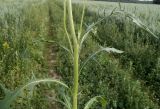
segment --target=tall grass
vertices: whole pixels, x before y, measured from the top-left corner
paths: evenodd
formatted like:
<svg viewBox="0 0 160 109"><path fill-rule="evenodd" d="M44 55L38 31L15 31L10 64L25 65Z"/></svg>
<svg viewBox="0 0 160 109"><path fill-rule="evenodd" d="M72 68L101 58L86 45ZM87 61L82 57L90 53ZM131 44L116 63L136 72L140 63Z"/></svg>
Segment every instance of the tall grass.
<svg viewBox="0 0 160 109"><path fill-rule="evenodd" d="M147 32L136 26L129 20L125 17L120 15L118 19L115 15L115 17L110 18L103 22L102 25L98 26L97 37L95 38L101 45L108 44L114 46L127 52L119 59L121 59L121 63L125 68L131 63L134 70L134 74L135 78L139 79L142 81L142 85L145 85L149 89L153 100L159 103L159 92L158 83L159 85L158 79L153 76L154 75L159 75L159 71L154 69L157 69L157 67L159 56L159 40L157 40L151 37L151 35L147 33ZM126 4L122 4L122 8L127 11L133 13L137 16L158 36L159 36L159 31L158 29L160 25L159 24L159 15L158 11L159 6L155 5L146 5ZM107 6L109 10L116 6L117 5L113 3L109 3L105 4L97 3L96 7L101 6L103 6L102 7L100 11L104 12L104 7L106 7ZM108 11L106 11L106 16L108 13ZM108 32L107 30L106 32L106 28L110 31ZM98 8L94 8L95 10ZM107 24L110 23L110 25Z"/></svg>
<svg viewBox="0 0 160 109"><path fill-rule="evenodd" d="M29 91L33 91L34 86L40 83L47 82L51 82L59 84L64 87L60 87L58 91L60 100L52 98L62 104L65 108L72 109L85 108L83 109L98 108L127 108L133 109L154 108L158 108L158 105L151 100L148 91L145 91L139 80L133 79L132 73L134 72L132 61L129 61L129 68L122 65L123 59L117 60L117 54L110 55L102 54L99 52L105 51L111 53L122 53L124 52L114 48L104 47L101 46L112 45L110 41L114 38L117 42L112 46L123 49L126 47L127 42L123 43L126 37L122 37L126 32L124 28L123 19L125 19L128 26L131 22L124 17L128 16L136 24L140 27L142 34L140 35L146 34L157 37L149 29L133 16L128 13L126 13L121 10L116 13L123 13L122 19L115 16L111 17L111 16L115 10L110 11L109 17L100 19L94 18L91 12L86 13L87 17L84 20L85 4L82 11L81 7L77 7L80 11L80 13L73 12L71 0L64 0L64 8L60 3L59 1L50 2L52 1L47 2L44 0L42 2L36 1L26 1L18 11L21 10L18 18L14 16L17 11L5 14L7 18L3 18L4 23L3 25L6 30L2 32L5 37L1 42L1 48L3 51L1 54L2 59L1 64L6 63L2 67L3 72L11 74L13 81L17 82L20 76L19 74L25 75L20 78L25 78L26 80L15 83L7 83L6 78L2 80L2 83L6 83L6 87L11 87L15 90L16 85L22 84L28 80L32 75L33 80L19 89L12 92L10 91L2 85L1 86L5 94L0 101L0 106L4 109L8 109L15 99L25 96L21 96L24 89L29 88ZM34 75L42 77L42 73L37 73L44 68L43 59L43 55L44 45L42 41L59 44L61 48L66 50L69 55L63 52L59 52L59 56L64 55L68 57L59 60L64 63L59 67L59 71L63 73L64 80L68 80L69 87L59 80L49 79L44 79L36 80ZM51 31L53 25L57 40L62 42L58 43L55 41L48 41L45 39ZM34 108L46 108L45 106L41 107L42 105L36 102L37 106L30 105L27 107ZM113 37L109 37L108 35L114 35L121 32L124 33L120 38ZM15 3L19 7L19 1L13 2L5 3L10 6L5 9L10 9L11 4ZM32 4L32 8L25 11L25 9ZM83 27L84 21L88 21L86 25L88 27ZM7 57L13 63L8 65ZM106 31L107 26L115 28L110 30L110 28ZM14 32L10 30L16 25ZM15 107L22 108L22 106L15 105ZM142 40L138 39L139 43L135 44L140 44ZM89 50L94 53L88 54ZM100 54L100 57L96 57L97 54ZM74 19L73 14L77 16ZM117 20L114 24L112 21ZM94 61L89 62L92 58ZM128 65L128 63L124 63L124 65ZM26 73L28 72L33 72L30 74ZM100 94L105 96L97 96ZM107 98L109 102L105 102ZM98 88L95 88L95 83ZM94 19L96 22L92 23ZM17 36L15 37L9 37L11 36ZM36 48L42 48L39 50ZM101 15L97 17L102 17ZM120 43L120 45L115 45ZM64 12L61 10L64 9ZM107 35L107 37L103 36Z"/></svg>
<svg viewBox="0 0 160 109"><path fill-rule="evenodd" d="M92 94L95 95L99 93L97 92L103 89L102 93L107 96L105 98L109 98L109 102L110 108L141 108L158 108L157 104L153 102L154 100L155 99L151 97L149 90L148 92L148 88L144 87L144 84L141 84L141 81L136 80L136 78L132 75L134 71L134 67L132 70L132 65L133 65L132 61L127 61L126 59L122 65L121 64L121 63L116 66L121 66L125 65L127 66L121 67L123 68L116 67L115 70L111 71L111 75L107 78L105 74L110 71L110 67L108 67L104 64L100 64L102 60L103 63L104 59L103 57L100 58L103 59L99 62L100 63L95 65L92 64L98 61L96 61L97 57L92 63L88 63L89 67L85 66L84 68L86 72L82 71L83 75L83 76L80 75L81 79L80 80L80 84L81 91L80 96L82 96L89 99L89 97L86 97L86 93L89 93L88 96L93 97ZM101 23L94 29L96 32L93 31L93 38L100 44L104 46L106 45L110 46L110 45L115 47L120 49L124 49L125 53L123 54L127 54L128 51L121 47L129 47L131 46L125 45L129 43L132 44L130 40L128 41L129 34L125 34L129 31L125 31L123 27L123 21L127 23L126 28L130 25L130 33L134 31L134 27L140 30L143 34L148 34L143 36L150 41L156 40L159 41L157 39L152 37L153 36L149 33L136 25L127 18L125 18L125 16L120 15L117 17L118 16L113 16L110 18L108 18ZM61 72L63 77L68 81L72 78L73 74L65 74L62 72L70 72L71 70L71 64L70 64L64 60L63 60L61 65L60 72ZM89 11L86 16L87 16L87 24L86 25L94 23L91 21L95 20L95 23L101 16L97 16L99 14L96 14L95 18L93 17L95 14L91 12L90 8ZM114 82L110 84L113 89L109 90L107 85L105 79L102 80L100 79L106 77L106 81L107 79L108 78L115 78L112 73L116 73L114 74L121 77L114 80L112 81L119 81L114 84ZM85 43L85 47L91 46L90 44L92 44L92 49L98 44L96 43L92 43L95 41L88 41L91 43L89 44ZM96 88L94 86L91 82L93 82L97 83L97 86L102 83L102 87L99 87L99 90ZM133 39L138 41L139 40L139 44L143 44L140 39L139 37L137 40L137 36L132 36ZM123 80L126 82L122 83L120 87L118 89L118 82L123 81ZM107 58L111 59L116 59L117 55L112 56ZM127 75L119 76L121 75L122 72L129 73L131 74ZM96 66L100 66L98 65L102 66L101 69L100 69L94 70ZM84 54L83 55L83 59L81 56L81 61L88 55ZM136 86L137 91L134 91L135 95L131 92L133 91ZM97 72L101 72L102 71L103 72L98 75L94 77L95 76ZM123 89L123 84L125 83L127 87ZM120 36L121 32L117 32L121 30L124 34ZM136 49L136 48L133 50L137 53L138 48ZM93 72L93 76L89 75L91 71L92 72ZM110 10L105 12L111 13L111 8ZM76 15L75 21L77 21L78 17ZM67 55L62 53L62 56L66 56L67 58ZM83 107L84 102L79 105ZM112 41L115 41L115 45L112 44ZM96 82L99 75L99 82ZM137 104L139 103L136 101L141 101L141 104ZM122 71L119 75L120 69L122 69ZM114 94L113 91L113 90L117 90ZM116 44L120 43L122 45L116 45ZM104 93L106 92L104 91L108 91L109 93ZM86 48L83 52L85 51L87 52ZM124 58L124 55L120 56ZM108 68L104 70L103 71L104 68ZM69 82L67 82L71 84L73 83ZM90 88L89 87L88 89L89 85L91 85ZM135 97L138 95L140 97ZM127 65L124 63L128 63ZM109 95L109 94L113 94L113 95ZM81 98L81 102L83 101ZM103 10L102 13L104 13ZM114 24L115 22L116 26ZM86 76L86 78L83 77ZM115 94L114 98L113 96ZM127 49L130 50L129 48ZM88 85L85 84L90 84Z"/></svg>
<svg viewBox="0 0 160 109"><path fill-rule="evenodd" d="M44 61L43 52L45 45L45 44L41 42L41 37L46 37L48 34L48 4L42 0L38 1L34 0L33 1L29 0L22 0L24 1L16 0L4 0L0 2L0 56L0 82L1 84L5 84L5 87L9 90L15 90L23 84L36 77L47 77L48 75L45 70L46 65L45 67ZM27 108L41 108L48 107L46 103L38 106L38 101L43 101L40 96L43 96L39 94L34 92L35 97L31 98L27 100L20 98L15 102L17 103L12 104L12 108L18 108L16 109ZM1 100L5 97L4 92L2 89L0 95ZM30 95L25 95L25 97L29 96Z"/></svg>

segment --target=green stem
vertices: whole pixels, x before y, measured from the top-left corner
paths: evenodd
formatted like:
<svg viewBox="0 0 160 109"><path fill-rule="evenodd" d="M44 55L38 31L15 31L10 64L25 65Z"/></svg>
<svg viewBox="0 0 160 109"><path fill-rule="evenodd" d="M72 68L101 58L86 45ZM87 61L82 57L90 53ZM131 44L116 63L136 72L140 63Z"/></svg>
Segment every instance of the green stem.
<svg viewBox="0 0 160 109"><path fill-rule="evenodd" d="M85 11L86 6L85 8L85 1L82 2L84 2L83 6L83 10L81 19L80 28L78 36L78 39L79 41L81 36L83 23Z"/></svg>
<svg viewBox="0 0 160 109"><path fill-rule="evenodd" d="M74 45L77 44L77 37L76 36L74 24L72 10L72 4L71 0L68 0L68 9L69 19L71 32L72 38L73 36Z"/></svg>
<svg viewBox="0 0 160 109"><path fill-rule="evenodd" d="M78 109L78 91L79 81L78 83L79 79L79 47L78 40L76 36L74 24L72 10L72 4L71 0L68 0L68 11L70 23L71 34L73 39L74 47L74 52L73 50L74 54L74 63L73 61L74 65L73 63L74 73L74 82L73 89L73 93L72 98L73 96L73 102L72 107L73 105L72 109Z"/></svg>
<svg viewBox="0 0 160 109"><path fill-rule="evenodd" d="M71 109L77 109L78 103L77 105L78 99L78 91L79 81L78 83L79 79L79 45L77 45L79 44L75 45L74 49L75 47L74 52L74 80L73 93L73 108Z"/></svg>
<svg viewBox="0 0 160 109"><path fill-rule="evenodd" d="M67 30L67 29L66 25L67 27L66 19L66 12L67 6L66 5L67 1L65 0L64 3L64 27L67 37L69 44L71 52L73 55L73 50L71 40L69 36L69 34Z"/></svg>

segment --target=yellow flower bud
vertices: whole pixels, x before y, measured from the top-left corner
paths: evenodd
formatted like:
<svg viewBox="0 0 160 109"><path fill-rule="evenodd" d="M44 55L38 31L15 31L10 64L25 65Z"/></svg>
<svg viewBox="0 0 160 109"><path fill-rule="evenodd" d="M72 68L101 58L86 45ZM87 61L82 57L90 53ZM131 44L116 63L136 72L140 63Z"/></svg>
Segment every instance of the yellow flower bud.
<svg viewBox="0 0 160 109"><path fill-rule="evenodd" d="M8 43L6 42L3 43L3 48L6 49L10 48Z"/></svg>

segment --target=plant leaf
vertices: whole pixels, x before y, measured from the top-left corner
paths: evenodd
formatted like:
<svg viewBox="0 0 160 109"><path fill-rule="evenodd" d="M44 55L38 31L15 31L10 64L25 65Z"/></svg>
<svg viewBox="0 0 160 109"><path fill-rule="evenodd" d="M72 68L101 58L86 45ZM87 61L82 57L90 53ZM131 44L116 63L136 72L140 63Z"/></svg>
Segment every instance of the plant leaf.
<svg viewBox="0 0 160 109"><path fill-rule="evenodd" d="M67 104L60 100L56 99L51 98L53 99L52 100L61 104L67 108L67 109L71 109L69 108L68 108Z"/></svg>
<svg viewBox="0 0 160 109"><path fill-rule="evenodd" d="M65 103L67 108L70 109L71 109L71 102L70 102L68 97L66 95L62 96L64 97Z"/></svg>
<svg viewBox="0 0 160 109"><path fill-rule="evenodd" d="M42 79L38 80L35 80L28 83L19 89L18 89L14 91L10 91L7 89L2 85L0 85L2 88L5 94L5 98L2 100L0 100L0 109L10 109L10 106L14 101L15 100L22 95L22 94L24 90L25 89L31 86L34 86L40 83L51 82L58 84L66 88L69 88L67 85L62 82L58 81L60 80L50 79Z"/></svg>
<svg viewBox="0 0 160 109"><path fill-rule="evenodd" d="M96 96L94 97L87 102L84 108L85 109L90 109L91 107L94 103L99 103L97 102L102 103L102 108L103 107L106 107L104 106L103 105L106 105L107 102L106 101L103 97L99 96ZM103 101L104 102L102 102L102 101Z"/></svg>
<svg viewBox="0 0 160 109"><path fill-rule="evenodd" d="M142 29L146 31L152 35L154 37L158 39L160 38L154 34L143 22L142 24L142 21L134 16L133 14L123 11L115 11L114 14L119 13L119 14L123 14L127 17L131 19L133 23L134 23Z"/></svg>
<svg viewBox="0 0 160 109"><path fill-rule="evenodd" d="M78 36L78 40L79 40L81 36L83 23L84 19L85 11L86 6L84 0L83 2L83 9L82 13L80 26L79 30L78 34L79 32Z"/></svg>
<svg viewBox="0 0 160 109"><path fill-rule="evenodd" d="M56 90L58 90L58 98L60 98L64 105L67 109L72 109L71 100L71 96L70 95L71 91L70 93L71 90L67 90L62 87L60 87Z"/></svg>
<svg viewBox="0 0 160 109"><path fill-rule="evenodd" d="M123 51L113 48L105 47L107 48L102 47L102 51L105 51L109 53L113 52L114 53L123 53Z"/></svg>
<svg viewBox="0 0 160 109"><path fill-rule="evenodd" d="M81 72L86 64L95 56L99 53L103 51L105 51L109 53L113 52L114 53L123 53L123 51L113 48L105 47L106 48L102 47L97 51L95 52L86 59L86 61L85 61L80 69L80 73Z"/></svg>
<svg viewBox="0 0 160 109"><path fill-rule="evenodd" d="M83 43L88 37L90 32L91 32L96 25L100 23L107 18L113 15L115 10L117 9L115 8L114 8L109 16L107 16L104 18L102 18L96 22L91 24L91 25L88 26L87 24L86 27L87 25L87 30L82 37L82 39L80 41L80 51L81 51Z"/></svg>
<svg viewBox="0 0 160 109"><path fill-rule="evenodd" d="M71 55L71 56L73 60L73 55L71 50L70 50L66 47L63 45L55 41L43 39L40 40L46 42L51 43L55 43L60 47L66 51Z"/></svg>
<svg viewBox="0 0 160 109"><path fill-rule="evenodd" d="M64 3L64 30L65 30L68 41L72 55L73 53L72 41L71 40L68 32L67 29L66 17L67 5L66 7L67 1L65 0Z"/></svg>
<svg viewBox="0 0 160 109"><path fill-rule="evenodd" d="M95 23L92 23L91 25L87 27L87 31L86 32L83 36L80 42L80 49L81 49L84 41L88 38L89 34L93 29L96 25L103 21L105 18L103 18L99 20Z"/></svg>

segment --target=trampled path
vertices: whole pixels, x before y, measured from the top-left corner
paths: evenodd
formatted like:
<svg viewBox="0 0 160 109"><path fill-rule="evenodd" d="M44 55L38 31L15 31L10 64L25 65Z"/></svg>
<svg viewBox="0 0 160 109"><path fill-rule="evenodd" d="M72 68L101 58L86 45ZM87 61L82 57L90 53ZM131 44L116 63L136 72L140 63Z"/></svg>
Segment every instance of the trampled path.
<svg viewBox="0 0 160 109"><path fill-rule="evenodd" d="M47 68L48 76L51 78L56 79L60 79L60 77L57 72L57 66L58 68L57 59L58 46L54 43L52 43L46 42L46 44L45 59L47 63L47 66L48 70ZM56 94L54 89L49 90L47 91L46 96L48 99L49 105L50 103L49 109L61 109L60 106L57 105L57 102L54 101L55 97L56 99ZM48 35L47 39L49 40L53 40L54 36L55 38L54 27L51 25L53 25L52 22L53 24L52 19L51 10L49 10L49 18L48 31Z"/></svg>
<svg viewBox="0 0 160 109"><path fill-rule="evenodd" d="M46 51L46 56L45 56L47 63L48 71L47 69L49 77L56 79L60 79L60 77L57 73L57 52L58 48L55 44L51 43L47 43L46 46L47 50ZM54 89L50 89L52 90L48 90L46 94L47 97L49 101L49 104L51 104L49 109L60 109L56 102L55 103L54 99L56 96Z"/></svg>
<svg viewBox="0 0 160 109"><path fill-rule="evenodd" d="M55 78L53 79L57 79L61 78L57 75L56 71L57 73L57 55L58 47L56 45L52 44L47 44L47 50L48 48L47 54L48 54L46 58L47 58L48 69L49 75L49 76Z"/></svg>

